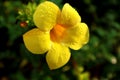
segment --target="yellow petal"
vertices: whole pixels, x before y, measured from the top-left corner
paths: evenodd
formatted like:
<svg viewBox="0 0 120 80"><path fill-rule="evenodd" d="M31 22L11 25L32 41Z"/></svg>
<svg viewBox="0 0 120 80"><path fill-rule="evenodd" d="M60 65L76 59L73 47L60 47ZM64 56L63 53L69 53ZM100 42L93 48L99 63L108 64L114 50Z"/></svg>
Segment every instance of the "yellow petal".
<svg viewBox="0 0 120 80"><path fill-rule="evenodd" d="M35 28L29 31L23 35L23 39L26 47L29 51L35 54L42 54L46 52L50 49L51 45L50 37L49 33L46 32L46 33L39 30L40 29Z"/></svg>
<svg viewBox="0 0 120 80"><path fill-rule="evenodd" d="M67 27L73 26L77 24L77 23L81 21L81 17L79 16L78 12L67 3L63 6L63 8L61 13L61 17L60 20L61 18L60 22L57 22Z"/></svg>
<svg viewBox="0 0 120 80"><path fill-rule="evenodd" d="M68 61L70 59L70 55L71 55L68 47L61 45L57 43L53 43L53 45L51 49L49 51L46 56L46 60L50 69L53 70L51 69L56 69L61 67L65 65Z"/></svg>
<svg viewBox="0 0 120 80"><path fill-rule="evenodd" d="M39 5L38 6L33 16L33 20L35 24L39 29L43 31L47 31L51 30L56 23L57 18L60 12L59 8L53 3L48 1L46 1L44 2Z"/></svg>
<svg viewBox="0 0 120 80"><path fill-rule="evenodd" d="M65 31L63 39L63 43L64 43L71 48L75 50L76 50L80 49L83 45L87 43L89 39L89 31L87 25L84 23L79 23L73 27L69 28L67 28L69 29Z"/></svg>

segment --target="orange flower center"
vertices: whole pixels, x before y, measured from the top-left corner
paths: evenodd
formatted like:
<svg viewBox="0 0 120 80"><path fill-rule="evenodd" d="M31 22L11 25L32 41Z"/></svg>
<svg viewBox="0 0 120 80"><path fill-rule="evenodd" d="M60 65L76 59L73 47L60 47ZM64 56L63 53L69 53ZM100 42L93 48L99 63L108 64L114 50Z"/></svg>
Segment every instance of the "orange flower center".
<svg viewBox="0 0 120 80"><path fill-rule="evenodd" d="M56 42L60 42L63 36L64 31L66 30L65 27L62 26L58 24L56 24L54 28L50 31L50 36L52 41Z"/></svg>

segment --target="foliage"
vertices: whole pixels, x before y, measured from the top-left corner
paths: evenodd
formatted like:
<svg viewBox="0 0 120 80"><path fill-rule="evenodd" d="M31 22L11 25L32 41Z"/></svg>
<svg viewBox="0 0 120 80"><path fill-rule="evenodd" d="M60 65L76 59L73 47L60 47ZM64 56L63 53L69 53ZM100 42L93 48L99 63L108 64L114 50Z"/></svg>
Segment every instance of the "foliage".
<svg viewBox="0 0 120 80"><path fill-rule="evenodd" d="M77 1L71 0L50 0L52 1L62 8L63 4L67 2L70 4L78 11L82 18L82 21L87 23L89 25L90 33L90 40L88 44L81 49L77 51L71 50L72 54L71 60L62 68L55 70L50 71L45 61L45 55L35 55L29 52L25 47L23 43L22 36L25 32L34 27L34 23L33 25L31 14L32 15L38 3L43 1L45 0L30 0L32 1L26 0L19 0L13 1L7 0L3 1L0 1L0 10L1 8L0 17L0 46L1 44L0 51L0 80L100 80L119 80L120 68L120 25L119 21L120 17L119 15L120 13L119 9L120 1L118 0L104 0L99 1L93 0L75 0ZM20 10L24 9L24 11Z"/></svg>

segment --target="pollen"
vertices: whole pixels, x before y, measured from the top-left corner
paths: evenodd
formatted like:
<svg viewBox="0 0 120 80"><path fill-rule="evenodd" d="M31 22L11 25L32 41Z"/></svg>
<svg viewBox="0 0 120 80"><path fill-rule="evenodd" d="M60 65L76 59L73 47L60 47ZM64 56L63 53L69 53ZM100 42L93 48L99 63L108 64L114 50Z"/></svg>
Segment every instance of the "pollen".
<svg viewBox="0 0 120 80"><path fill-rule="evenodd" d="M60 42L62 38L64 35L64 33L66 29L64 26L57 24L56 24L52 30L50 32L50 37L53 42Z"/></svg>

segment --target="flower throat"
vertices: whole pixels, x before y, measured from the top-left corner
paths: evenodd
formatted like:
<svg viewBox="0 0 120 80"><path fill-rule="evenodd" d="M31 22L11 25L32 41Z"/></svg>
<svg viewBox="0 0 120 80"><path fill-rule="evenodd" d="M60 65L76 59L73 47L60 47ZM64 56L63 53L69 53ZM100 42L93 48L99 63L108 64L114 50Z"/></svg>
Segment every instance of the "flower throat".
<svg viewBox="0 0 120 80"><path fill-rule="evenodd" d="M62 26L58 24L56 24L52 30L50 32L50 37L53 42L60 42L62 38L64 35L64 31L66 30L65 27Z"/></svg>

